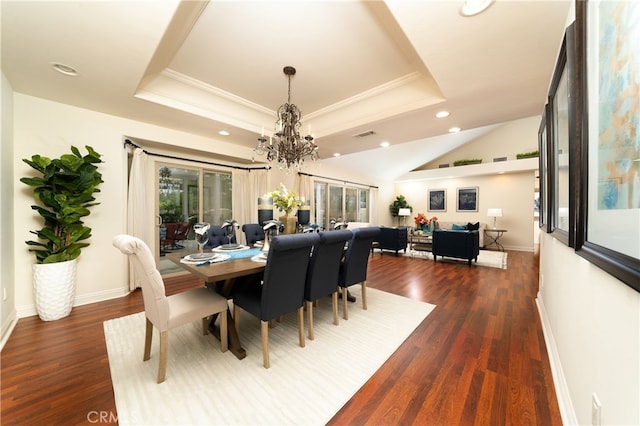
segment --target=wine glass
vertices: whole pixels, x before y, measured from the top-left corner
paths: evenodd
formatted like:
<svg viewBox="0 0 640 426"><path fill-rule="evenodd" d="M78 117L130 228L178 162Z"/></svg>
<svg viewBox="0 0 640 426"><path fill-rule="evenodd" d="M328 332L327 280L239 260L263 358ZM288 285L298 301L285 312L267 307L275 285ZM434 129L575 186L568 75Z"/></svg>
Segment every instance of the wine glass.
<svg viewBox="0 0 640 426"><path fill-rule="evenodd" d="M222 246L229 248L233 248L237 247L237 244L232 242L235 238L235 233L236 229L237 221L232 219L224 222L221 226L228 241L228 243Z"/></svg>
<svg viewBox="0 0 640 426"><path fill-rule="evenodd" d="M210 226L210 224L206 222L201 222L194 224L193 228L195 235L195 240L199 247L199 251L202 255L203 251L203 246L207 243L208 239L208 233Z"/></svg>

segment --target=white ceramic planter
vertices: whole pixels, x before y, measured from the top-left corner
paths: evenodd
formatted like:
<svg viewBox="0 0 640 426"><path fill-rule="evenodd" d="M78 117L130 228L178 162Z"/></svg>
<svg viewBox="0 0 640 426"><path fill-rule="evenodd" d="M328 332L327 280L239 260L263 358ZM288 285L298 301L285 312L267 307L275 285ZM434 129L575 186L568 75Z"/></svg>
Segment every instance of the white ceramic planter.
<svg viewBox="0 0 640 426"><path fill-rule="evenodd" d="M34 295L37 312L42 321L50 321L59 319L69 315L72 308L75 296L77 263L75 259L70 261L46 264L33 264L33 277Z"/></svg>

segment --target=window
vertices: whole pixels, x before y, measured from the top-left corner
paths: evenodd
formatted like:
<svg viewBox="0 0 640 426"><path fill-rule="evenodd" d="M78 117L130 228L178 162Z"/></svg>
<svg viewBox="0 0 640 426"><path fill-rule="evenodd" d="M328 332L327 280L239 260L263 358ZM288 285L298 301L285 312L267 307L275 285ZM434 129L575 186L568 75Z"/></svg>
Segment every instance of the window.
<svg viewBox="0 0 640 426"><path fill-rule="evenodd" d="M331 184L324 182L314 182L314 200L315 223L324 229L329 229L332 220L338 221L355 222L369 222L369 200L370 194L368 188L360 188L355 186L339 185Z"/></svg>

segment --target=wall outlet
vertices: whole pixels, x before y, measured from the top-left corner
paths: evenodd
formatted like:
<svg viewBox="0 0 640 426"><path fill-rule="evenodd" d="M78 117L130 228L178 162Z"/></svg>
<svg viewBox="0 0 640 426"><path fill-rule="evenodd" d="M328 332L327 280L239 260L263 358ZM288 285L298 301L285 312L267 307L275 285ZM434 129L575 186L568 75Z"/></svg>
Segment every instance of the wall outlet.
<svg viewBox="0 0 640 426"><path fill-rule="evenodd" d="M592 395L592 425L597 426L601 426L602 422L601 416L602 406L595 392Z"/></svg>

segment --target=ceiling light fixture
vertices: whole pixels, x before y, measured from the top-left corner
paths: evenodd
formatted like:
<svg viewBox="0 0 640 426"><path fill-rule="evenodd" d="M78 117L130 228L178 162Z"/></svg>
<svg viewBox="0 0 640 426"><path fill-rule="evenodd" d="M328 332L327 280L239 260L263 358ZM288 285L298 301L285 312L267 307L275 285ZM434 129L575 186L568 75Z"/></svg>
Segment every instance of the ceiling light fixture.
<svg viewBox="0 0 640 426"><path fill-rule="evenodd" d="M231 134L228 131L222 130L218 132L220 135L224 136L228 136Z"/></svg>
<svg viewBox="0 0 640 426"><path fill-rule="evenodd" d="M461 128L459 127L453 127L449 129L449 132L452 133L456 133L461 131Z"/></svg>
<svg viewBox="0 0 640 426"><path fill-rule="evenodd" d="M385 142L380 143L380 146L384 148L386 148L390 146L390 143L387 141L383 141Z"/></svg>
<svg viewBox="0 0 640 426"><path fill-rule="evenodd" d="M78 76L79 74L76 69L70 66L60 63L51 63L52 68L62 74L70 76Z"/></svg>
<svg viewBox="0 0 640 426"><path fill-rule="evenodd" d="M341 154L337 152L335 153L333 153L334 158L335 157L337 157L341 156Z"/></svg>
<svg viewBox="0 0 640 426"><path fill-rule="evenodd" d="M437 118L445 118L449 116L450 114L450 112L448 111L446 111L442 110L444 111L440 111L434 116Z"/></svg>
<svg viewBox="0 0 640 426"><path fill-rule="evenodd" d="M314 161L318 159L317 151L318 147L314 142L313 136L309 135L301 137L299 130L301 126L301 120L302 114L296 105L291 103L291 78L296 72L295 68L290 66L285 66L283 70L284 74L288 77L288 97L287 102L279 107L277 111L277 118L274 135L269 139L268 143L263 131L262 135L258 139L258 144L255 151L258 155L266 155L268 162L276 161L281 164L281 168L291 169L292 168L300 169L307 157Z"/></svg>
<svg viewBox="0 0 640 426"><path fill-rule="evenodd" d="M459 12L463 17L470 17L479 14L483 12L491 6L494 2L494 0L465 0L461 6Z"/></svg>

